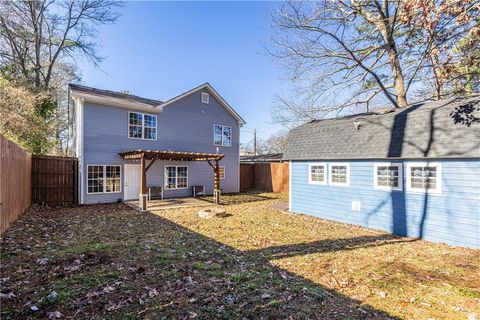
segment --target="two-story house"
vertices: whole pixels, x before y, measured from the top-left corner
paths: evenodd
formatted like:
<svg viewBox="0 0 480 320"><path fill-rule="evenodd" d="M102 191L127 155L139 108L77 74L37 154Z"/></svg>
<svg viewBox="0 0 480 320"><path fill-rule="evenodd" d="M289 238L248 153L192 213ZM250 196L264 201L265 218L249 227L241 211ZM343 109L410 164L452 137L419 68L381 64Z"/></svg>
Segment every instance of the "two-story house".
<svg viewBox="0 0 480 320"><path fill-rule="evenodd" d="M142 189L142 178L146 185L163 187L164 197L186 197L192 195L192 186L203 186L206 194L212 194L214 190L214 172L209 159L219 159L217 168L220 187L223 193L239 192L239 129L246 122L215 90L210 84L206 83L164 102L132 95L73 84L69 84L69 112L73 145L75 155L79 160L79 204L86 204L112 202L138 199L147 192ZM148 155L161 155L149 159Z"/></svg>

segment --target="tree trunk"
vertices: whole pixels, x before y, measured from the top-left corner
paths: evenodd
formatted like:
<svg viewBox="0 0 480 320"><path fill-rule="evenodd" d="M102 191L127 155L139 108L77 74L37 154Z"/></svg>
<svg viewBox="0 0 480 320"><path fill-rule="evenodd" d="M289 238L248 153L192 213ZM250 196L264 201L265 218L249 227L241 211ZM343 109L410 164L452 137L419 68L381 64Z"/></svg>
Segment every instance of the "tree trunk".
<svg viewBox="0 0 480 320"><path fill-rule="evenodd" d="M407 106L408 104L406 96L406 92L403 73L397 51L396 44L392 36L390 35L391 33L384 24L382 28L381 27L383 37L387 48L387 52L392 73L394 82L394 86L398 108L402 108Z"/></svg>

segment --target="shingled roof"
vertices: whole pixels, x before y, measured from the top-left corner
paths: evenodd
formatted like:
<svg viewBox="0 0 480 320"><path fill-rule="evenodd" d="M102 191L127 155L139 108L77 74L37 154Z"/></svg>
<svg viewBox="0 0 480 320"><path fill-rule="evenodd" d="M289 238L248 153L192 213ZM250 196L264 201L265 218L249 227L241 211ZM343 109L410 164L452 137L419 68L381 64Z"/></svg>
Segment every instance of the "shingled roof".
<svg viewBox="0 0 480 320"><path fill-rule="evenodd" d="M466 97L457 97L446 100L417 104L404 108L381 114L375 113L367 113L339 118L313 121L302 125L289 132L287 149L283 156L283 160L327 160L382 159L460 158L480 158L480 94L476 94Z"/></svg>
<svg viewBox="0 0 480 320"><path fill-rule="evenodd" d="M81 85L77 84L69 83L69 89L83 92L97 95L106 96L134 101L147 104L155 107L160 105L163 101L141 97L134 95L114 91L95 88Z"/></svg>

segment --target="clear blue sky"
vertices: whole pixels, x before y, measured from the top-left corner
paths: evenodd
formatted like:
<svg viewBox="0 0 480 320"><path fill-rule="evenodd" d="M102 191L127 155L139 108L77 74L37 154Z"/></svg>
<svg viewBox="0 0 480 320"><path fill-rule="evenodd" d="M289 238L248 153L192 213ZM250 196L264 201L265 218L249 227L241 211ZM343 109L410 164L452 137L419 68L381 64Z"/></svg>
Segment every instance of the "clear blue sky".
<svg viewBox="0 0 480 320"><path fill-rule="evenodd" d="M101 45L99 52L105 59L98 69L85 62L81 62L82 83L89 86L113 90L128 90L134 94L146 97L166 100L205 82L210 82L220 93L243 117L247 123L241 135L241 141L246 142L252 138L252 128L258 128L260 137L265 138L282 127L278 125L272 125L270 112L274 96L285 87L280 66L267 53L264 47L269 45L270 25L269 16L272 3L266 2L128 2L121 10L120 20L115 24L101 27L98 41Z"/></svg>

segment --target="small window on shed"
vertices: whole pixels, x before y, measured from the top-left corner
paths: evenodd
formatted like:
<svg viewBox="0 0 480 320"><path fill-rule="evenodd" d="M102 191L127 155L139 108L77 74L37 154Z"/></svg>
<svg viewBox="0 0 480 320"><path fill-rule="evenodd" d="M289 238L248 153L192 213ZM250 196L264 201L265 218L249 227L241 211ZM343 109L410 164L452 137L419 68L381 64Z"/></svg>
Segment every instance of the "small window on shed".
<svg viewBox="0 0 480 320"><path fill-rule="evenodd" d="M201 95L201 102L207 104L209 104L209 94L204 92L202 92Z"/></svg>
<svg viewBox="0 0 480 320"><path fill-rule="evenodd" d="M374 163L374 186L376 189L395 190L402 190L402 163Z"/></svg>
<svg viewBox="0 0 480 320"><path fill-rule="evenodd" d="M417 192L440 193L442 192L442 168L440 163L407 163L407 191Z"/></svg>
<svg viewBox="0 0 480 320"><path fill-rule="evenodd" d="M350 165L347 163L331 163L330 166L330 174L329 172L330 181L329 181L331 185L348 186L349 186L350 182Z"/></svg>
<svg viewBox="0 0 480 320"><path fill-rule="evenodd" d="M309 184L326 184L326 165L323 163L313 163L309 164Z"/></svg>

